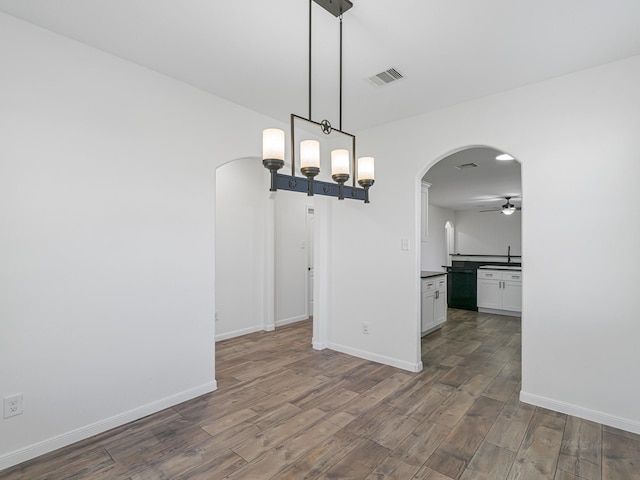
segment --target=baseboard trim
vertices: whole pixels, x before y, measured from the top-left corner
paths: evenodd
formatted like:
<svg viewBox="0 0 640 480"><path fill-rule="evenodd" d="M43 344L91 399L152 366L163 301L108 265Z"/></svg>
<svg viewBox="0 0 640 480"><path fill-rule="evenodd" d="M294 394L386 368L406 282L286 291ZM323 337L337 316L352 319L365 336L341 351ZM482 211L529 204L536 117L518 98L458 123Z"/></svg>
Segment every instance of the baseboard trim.
<svg viewBox="0 0 640 480"><path fill-rule="evenodd" d="M48 439L4 455L0 456L0 471L74 443L152 414L207 393L214 392L217 388L216 380L153 402L94 423Z"/></svg>
<svg viewBox="0 0 640 480"><path fill-rule="evenodd" d="M521 317L522 313L518 311L503 310L497 309L478 307L478 312L481 313L486 313L498 315L508 316Z"/></svg>
<svg viewBox="0 0 640 480"><path fill-rule="evenodd" d="M216 335L215 340L216 342L252 333L259 331L268 330L267 328L260 325L250 327L229 332L218 335ZM273 330L273 328L270 329Z"/></svg>
<svg viewBox="0 0 640 480"><path fill-rule="evenodd" d="M312 348L316 350L323 350L327 348L327 346L325 343L314 341L312 339Z"/></svg>
<svg viewBox="0 0 640 480"><path fill-rule="evenodd" d="M560 401L521 391L520 398L522 402L545 408L599 423L633 433L640 434L640 422L597 411Z"/></svg>
<svg viewBox="0 0 640 480"><path fill-rule="evenodd" d="M412 372L420 372L423 368L422 362L413 363L386 356L373 353L334 343L327 343L328 348L360 358L391 366Z"/></svg>
<svg viewBox="0 0 640 480"><path fill-rule="evenodd" d="M305 320L309 319L309 315L300 315L302 316L297 316L286 319L280 320L276 320L275 322L275 326L278 327Z"/></svg>

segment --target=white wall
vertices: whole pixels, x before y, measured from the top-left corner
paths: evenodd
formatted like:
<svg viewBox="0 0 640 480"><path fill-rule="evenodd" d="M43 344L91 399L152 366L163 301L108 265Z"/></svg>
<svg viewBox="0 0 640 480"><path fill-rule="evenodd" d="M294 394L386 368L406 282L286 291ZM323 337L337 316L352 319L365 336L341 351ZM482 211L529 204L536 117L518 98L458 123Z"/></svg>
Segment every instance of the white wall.
<svg viewBox="0 0 640 480"><path fill-rule="evenodd" d="M269 201L265 178L269 176L258 158L246 158L233 161L216 168L216 229L215 244L216 266L216 341L260 330L265 327L265 272L267 205Z"/></svg>
<svg viewBox="0 0 640 480"><path fill-rule="evenodd" d="M358 149L376 153L376 180L371 205L345 204L333 210L331 323L329 327L329 343L339 349L409 367L420 368L418 320L419 312L419 257L416 247L419 237L419 183L426 170L438 160L462 148L484 145L513 153L522 163L523 194L527 208L522 218L523 260L527 269L523 290L523 374L522 399L640 433L640 383L635 382L640 355L637 343L640 333L636 302L640 256L614 254L622 238L625 245L640 245L640 222L629 222L638 217L635 193L640 170L640 56L621 61L371 129L358 134ZM570 199L571 210L560 216L556 206L559 198ZM413 251L403 252L399 246L402 238L413 239ZM370 335L360 333L363 319L370 323Z"/></svg>
<svg viewBox="0 0 640 480"><path fill-rule="evenodd" d="M447 265L446 242L445 225L448 220L456 227L456 212L450 209L429 205L428 208L428 241L421 241L421 270L434 271L444 271L443 266Z"/></svg>
<svg viewBox="0 0 640 480"><path fill-rule="evenodd" d="M511 255L521 255L522 249L521 220L522 216L519 210L510 215L504 215L499 212L491 212L479 213L475 211L456 211L456 253L482 255L507 255L509 245L511 247Z"/></svg>
<svg viewBox="0 0 640 480"><path fill-rule="evenodd" d="M306 319L309 315L306 298L308 257L307 242L306 208L313 205L313 198L299 193L286 191L278 191L275 195L275 322L276 326Z"/></svg>
<svg viewBox="0 0 640 480"><path fill-rule="evenodd" d="M6 16L0 13L0 145L0 322L0 397L20 393L24 394L24 414L0 421L0 469L52 449L214 389L214 170L228 160L260 153L260 131L276 122L163 76Z"/></svg>

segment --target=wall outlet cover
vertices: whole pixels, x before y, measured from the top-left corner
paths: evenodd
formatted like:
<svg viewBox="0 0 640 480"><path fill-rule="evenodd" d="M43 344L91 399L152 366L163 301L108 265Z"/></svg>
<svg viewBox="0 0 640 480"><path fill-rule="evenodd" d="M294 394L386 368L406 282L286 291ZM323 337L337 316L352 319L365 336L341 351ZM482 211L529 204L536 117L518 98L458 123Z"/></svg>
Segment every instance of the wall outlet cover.
<svg viewBox="0 0 640 480"><path fill-rule="evenodd" d="M19 415L23 413L23 396L21 393L15 395L4 397L4 418L8 418L14 416Z"/></svg>

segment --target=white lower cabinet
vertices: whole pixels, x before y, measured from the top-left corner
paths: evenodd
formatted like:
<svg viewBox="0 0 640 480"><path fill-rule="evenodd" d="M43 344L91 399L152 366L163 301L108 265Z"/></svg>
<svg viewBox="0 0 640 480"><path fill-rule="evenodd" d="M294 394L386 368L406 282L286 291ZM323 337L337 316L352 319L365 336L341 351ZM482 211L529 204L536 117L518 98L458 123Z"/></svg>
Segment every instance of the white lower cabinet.
<svg viewBox="0 0 640 480"><path fill-rule="evenodd" d="M500 310L511 312L522 312L522 273L515 271L503 271L497 270L479 269L477 275L477 304L479 309Z"/></svg>
<svg viewBox="0 0 640 480"><path fill-rule="evenodd" d="M447 287L446 276L438 276L436 277L424 278L421 282L421 329L422 335L429 333L439 327L446 321L447 307Z"/></svg>

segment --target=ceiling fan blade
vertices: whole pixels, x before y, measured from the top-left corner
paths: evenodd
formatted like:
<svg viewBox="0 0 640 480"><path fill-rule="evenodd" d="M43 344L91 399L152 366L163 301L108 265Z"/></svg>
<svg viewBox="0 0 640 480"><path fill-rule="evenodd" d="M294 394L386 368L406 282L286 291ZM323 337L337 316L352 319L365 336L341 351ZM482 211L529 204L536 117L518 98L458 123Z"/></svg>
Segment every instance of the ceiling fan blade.
<svg viewBox="0 0 640 480"><path fill-rule="evenodd" d="M496 212L500 212L502 211L501 207L500 209L482 210L477 212L479 213ZM514 207L516 211L520 211L523 209L520 207Z"/></svg>

